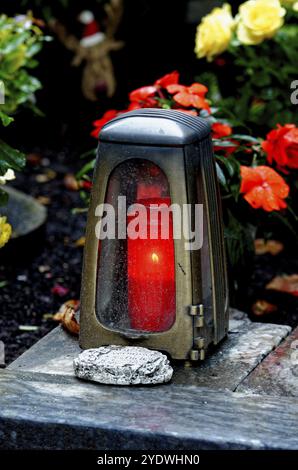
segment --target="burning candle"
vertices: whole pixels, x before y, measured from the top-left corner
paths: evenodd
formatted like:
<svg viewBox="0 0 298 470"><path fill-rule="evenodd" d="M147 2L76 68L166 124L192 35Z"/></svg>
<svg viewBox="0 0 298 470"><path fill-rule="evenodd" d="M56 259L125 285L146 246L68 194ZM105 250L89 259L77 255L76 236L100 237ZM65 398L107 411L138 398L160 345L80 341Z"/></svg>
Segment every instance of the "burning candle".
<svg viewBox="0 0 298 470"><path fill-rule="evenodd" d="M173 324L175 320L176 299L175 298L175 271L172 215L170 212L169 221L169 233L166 239L161 239L162 231L161 232L163 218L161 214L162 209L159 209L158 218L156 212L154 218L154 213L157 209L152 207L152 204L157 207L164 203L167 213L170 202L170 198L153 198L141 199L137 202L146 206L146 220L140 221L146 223L147 231L147 239L132 239L128 237L128 258L127 262L128 270L128 308L131 327L133 330L152 332L160 332L169 330ZM156 230L157 238L151 238L150 233L152 228Z"/></svg>

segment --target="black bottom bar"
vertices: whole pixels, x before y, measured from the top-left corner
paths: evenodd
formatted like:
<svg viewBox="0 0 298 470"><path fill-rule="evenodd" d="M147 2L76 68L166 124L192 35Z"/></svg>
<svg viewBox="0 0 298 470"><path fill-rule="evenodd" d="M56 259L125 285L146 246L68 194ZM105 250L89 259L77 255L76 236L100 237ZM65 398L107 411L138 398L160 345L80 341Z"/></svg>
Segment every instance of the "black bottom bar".
<svg viewBox="0 0 298 470"><path fill-rule="evenodd" d="M239 468L239 465L248 465L259 464L263 465L270 464L281 466L297 462L298 451L226 451L174 451L167 452L163 451L158 452L142 451L90 451L86 450L78 451L21 451L20 450L0 451L0 461L7 464L7 467L1 465L1 468L11 468L15 463L20 469L29 464L29 468L48 468L52 466L58 468L62 467L67 468L72 464L76 469L81 463L86 468L107 468L111 466L130 469L164 465L175 466L187 466L202 468L212 468L211 465L219 465L218 469L227 465L231 468Z"/></svg>

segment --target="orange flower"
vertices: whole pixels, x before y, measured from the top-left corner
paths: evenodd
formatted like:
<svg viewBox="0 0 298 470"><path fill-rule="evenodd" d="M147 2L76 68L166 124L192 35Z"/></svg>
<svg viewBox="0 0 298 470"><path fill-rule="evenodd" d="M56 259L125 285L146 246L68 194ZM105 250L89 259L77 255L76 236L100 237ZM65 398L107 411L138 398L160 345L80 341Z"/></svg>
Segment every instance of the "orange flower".
<svg viewBox="0 0 298 470"><path fill-rule="evenodd" d="M189 87L177 84L168 85L166 88L169 93L173 95L173 100L181 106L189 107L191 106L200 109L205 109L210 111L209 103L205 100L205 96L208 91L207 87L203 85L198 83L194 83Z"/></svg>
<svg viewBox="0 0 298 470"><path fill-rule="evenodd" d="M232 129L228 124L224 124L219 122L216 122L212 124L212 137L215 139L219 139L223 137L226 137L232 134Z"/></svg>
<svg viewBox="0 0 298 470"><path fill-rule="evenodd" d="M288 206L284 200L289 195L289 187L281 176L276 171L269 167L265 166L252 167L240 166L242 179L240 192L244 194L244 199L255 209L261 208L268 212L284 209Z"/></svg>

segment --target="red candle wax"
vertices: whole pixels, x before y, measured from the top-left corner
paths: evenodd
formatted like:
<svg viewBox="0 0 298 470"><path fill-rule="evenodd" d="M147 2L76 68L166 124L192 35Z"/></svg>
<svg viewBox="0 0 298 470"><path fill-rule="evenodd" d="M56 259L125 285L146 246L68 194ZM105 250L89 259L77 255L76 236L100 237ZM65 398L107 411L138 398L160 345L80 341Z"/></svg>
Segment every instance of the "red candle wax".
<svg viewBox="0 0 298 470"><path fill-rule="evenodd" d="M161 198L138 199L138 203L142 204L146 207L147 215L146 219L147 223L147 239L137 239L133 240L128 237L128 308L131 327L133 330L152 332L160 332L169 330L175 320L175 272L172 216L170 213L169 234L167 239L161 239L161 227L162 219L159 212L158 225L158 235L157 239L150 239L150 227L156 223L152 216L153 211L157 209L150 208L150 204L163 204L170 205L170 198Z"/></svg>

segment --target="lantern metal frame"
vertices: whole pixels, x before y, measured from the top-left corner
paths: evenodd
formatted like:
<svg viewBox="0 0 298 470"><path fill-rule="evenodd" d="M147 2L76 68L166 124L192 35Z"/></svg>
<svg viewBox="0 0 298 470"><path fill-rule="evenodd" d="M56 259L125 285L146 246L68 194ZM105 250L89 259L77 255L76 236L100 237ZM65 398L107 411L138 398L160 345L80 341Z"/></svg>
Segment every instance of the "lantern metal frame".
<svg viewBox="0 0 298 470"><path fill-rule="evenodd" d="M204 360L206 350L211 343L216 344L227 334L228 322L228 294L224 244L219 194L216 179L210 135L210 127L206 120L185 115L179 111L147 109L126 113L106 124L101 131L87 223L82 279L80 321L80 344L83 349L92 348L110 344L125 345L136 345L166 351L175 359ZM129 159L140 159L155 163L165 174L169 182L171 202L181 204L194 204L203 202L207 213L212 282L213 309L205 309L202 300L202 283L201 250L185 251L184 240L174 240L175 254L176 308L176 319L170 330L164 332L150 333L113 330L101 324L96 313L96 303L98 248L98 240L95 235L97 219L95 212L97 206L105 201L109 178L114 169Z"/></svg>

